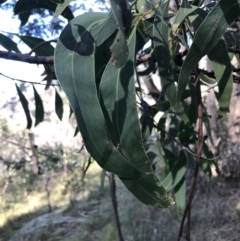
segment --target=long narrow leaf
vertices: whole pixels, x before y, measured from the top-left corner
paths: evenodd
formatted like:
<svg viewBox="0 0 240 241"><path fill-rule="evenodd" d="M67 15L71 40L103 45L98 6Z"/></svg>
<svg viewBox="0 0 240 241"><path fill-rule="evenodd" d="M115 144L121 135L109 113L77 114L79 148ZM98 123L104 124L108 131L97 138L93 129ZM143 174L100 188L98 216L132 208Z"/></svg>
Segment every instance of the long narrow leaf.
<svg viewBox="0 0 240 241"><path fill-rule="evenodd" d="M179 156L179 160L177 161L172 169L167 176L162 182L162 184L167 191L169 191L176 187L182 179L184 177L186 170L186 159L185 155L183 151L182 150Z"/></svg>
<svg viewBox="0 0 240 241"><path fill-rule="evenodd" d="M66 8L72 0L65 0L62 2L58 3L57 7L54 14L53 20L57 19L62 13Z"/></svg>
<svg viewBox="0 0 240 241"><path fill-rule="evenodd" d="M19 98L25 113L27 120L27 129L30 129L32 125L32 121L28 105L28 102L26 98L23 94L19 87L18 88L17 84L15 84Z"/></svg>
<svg viewBox="0 0 240 241"><path fill-rule="evenodd" d="M213 48L218 42L225 32L228 26L239 16L240 8L240 0L231 0L233 1L225 0L220 0L213 9L207 16L202 23L198 29L194 38L194 40L184 62L179 78L178 83L177 101L179 101L185 89L187 84L188 78L194 68L202 57L210 52Z"/></svg>
<svg viewBox="0 0 240 241"><path fill-rule="evenodd" d="M184 110L180 102L180 100L178 104L176 99L177 91L175 84L175 77L171 69L171 57L168 44L169 31L169 27L162 21L158 18L155 18L153 31L154 35L153 41L155 49L155 53L158 65L159 73L161 80L162 87L166 94L172 107L174 108L176 112L183 120L187 121L188 119L184 112ZM168 7L169 1L167 1L164 6L163 13L164 11L164 17L168 17Z"/></svg>
<svg viewBox="0 0 240 241"><path fill-rule="evenodd" d="M55 111L59 119L62 120L63 112L63 102L61 97L55 88Z"/></svg>
<svg viewBox="0 0 240 241"><path fill-rule="evenodd" d="M219 109L221 117L224 117L229 110L229 108L232 92L233 85L232 68L225 42L223 38L222 37L216 46L213 50L209 52L208 56L211 62L218 84L219 91L217 94L217 98L219 102Z"/></svg>
<svg viewBox="0 0 240 241"><path fill-rule="evenodd" d="M35 118L36 118L35 122L35 126L36 126L41 122L44 120L44 109L42 101L40 96L34 86L35 85L31 85L33 86L34 93L35 105Z"/></svg>
<svg viewBox="0 0 240 241"><path fill-rule="evenodd" d="M6 36L0 33L0 45L9 51L13 51L19 53L20 53L19 49L18 49L17 45L13 40Z"/></svg>

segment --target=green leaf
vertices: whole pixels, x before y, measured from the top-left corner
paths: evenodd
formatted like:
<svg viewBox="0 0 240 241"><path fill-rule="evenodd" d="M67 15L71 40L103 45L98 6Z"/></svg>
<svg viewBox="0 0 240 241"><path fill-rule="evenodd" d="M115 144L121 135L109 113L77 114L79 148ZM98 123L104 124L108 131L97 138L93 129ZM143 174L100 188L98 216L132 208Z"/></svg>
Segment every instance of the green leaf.
<svg viewBox="0 0 240 241"><path fill-rule="evenodd" d="M60 3L59 1L55 3L58 3L57 7L54 14L53 20L57 19L63 12L65 9L69 4L72 0L60 0Z"/></svg>
<svg viewBox="0 0 240 241"><path fill-rule="evenodd" d="M215 79L210 77L199 71L199 74L198 72L200 79L201 77L201 82L208 85L209 84L210 85L217 84L216 80ZM215 47L214 46L213 53L215 51Z"/></svg>
<svg viewBox="0 0 240 241"><path fill-rule="evenodd" d="M218 87L219 91L216 95L219 102L219 108L220 116L224 118L229 110L229 109L232 92L233 85L232 68L225 42L223 38L221 38L213 50L209 52L208 56L211 62L216 78L218 82Z"/></svg>
<svg viewBox="0 0 240 241"><path fill-rule="evenodd" d="M55 90L55 111L59 119L62 120L63 112L63 103L62 99L56 89Z"/></svg>
<svg viewBox="0 0 240 241"><path fill-rule="evenodd" d="M186 157L184 153L184 151L181 151L179 156L179 160L177 161L176 162L171 170L167 176L162 182L162 184L167 191L169 191L176 187L182 179L184 177L186 170Z"/></svg>
<svg viewBox="0 0 240 241"><path fill-rule="evenodd" d="M6 36L0 33L0 45L9 51L13 51L19 53L20 53L19 49L18 49L17 45L13 40Z"/></svg>
<svg viewBox="0 0 240 241"><path fill-rule="evenodd" d="M172 58L169 49L168 43L169 31L169 27L162 21L158 18L156 16L154 23L153 33L154 37L153 36L154 50L158 65L159 75L160 75L162 87L166 94L169 101L171 105L179 116L185 121L189 120L188 119L180 102L176 105L176 94L177 92L175 84L175 77L171 66ZM168 8L169 0L164 6L163 13L164 11L164 17L168 16Z"/></svg>
<svg viewBox="0 0 240 241"><path fill-rule="evenodd" d="M146 155L140 171L132 165L132 160L128 160L120 151L118 146L114 139L111 138L111 131L108 130L109 127L101 108L99 97L95 80L95 68L94 64L95 50L95 44L90 35L90 29L100 21L105 18L105 14L99 13L88 13L80 16L71 21L62 32L58 41L55 53L55 64L56 74L60 82L63 89L66 93L73 109L85 144L88 151L91 155L98 163L102 168L119 176L124 184L138 199L146 204L161 207L167 207L173 204L172 198L164 189L153 173L150 168L150 164ZM148 172L141 172L141 170L147 170L144 165L149 166ZM141 138L136 144L141 146ZM129 65L124 71L129 71ZM134 86L134 82L131 82L131 86ZM113 66L116 71L120 71ZM135 49L131 50L135 53ZM130 61L131 69L132 65Z"/></svg>
<svg viewBox="0 0 240 241"><path fill-rule="evenodd" d="M174 191L175 196L176 204L177 209L178 217L181 218L186 204L186 180L184 176L175 188Z"/></svg>
<svg viewBox="0 0 240 241"><path fill-rule="evenodd" d="M30 113L28 106L28 102L26 98L23 94L20 89L17 85L18 84L14 84L16 85L17 92L21 103L25 113L27 120L27 129L30 129L32 125L32 121Z"/></svg>
<svg viewBox="0 0 240 241"><path fill-rule="evenodd" d="M36 90L34 86L35 85L32 85L33 87L34 92L35 106L36 107L35 112L35 127L41 122L44 120L44 109L42 101L40 96Z"/></svg>
<svg viewBox="0 0 240 241"><path fill-rule="evenodd" d="M32 49L38 45L45 42L43 39L35 37L30 36L26 36L18 35L19 34L15 35L20 38L28 47ZM53 56L54 52L54 48L50 43L46 43L46 44L40 46L35 49L34 51L37 55L44 56Z"/></svg>
<svg viewBox="0 0 240 241"><path fill-rule="evenodd" d="M227 28L239 15L240 4L240 0L229 1L227 0L220 0L213 9L207 16L202 23L198 29L195 35L194 40L187 55L181 70L179 77L178 84L177 101L179 101L187 85L188 78L194 68L202 57L210 52L213 48L218 42L225 32Z"/></svg>
<svg viewBox="0 0 240 241"><path fill-rule="evenodd" d="M25 13L30 13L30 11L34 9L41 8L47 9L53 12L54 12L57 6L58 5L48 0L30 0L32 1L26 0L18 0L15 6L14 7L14 14L19 14L19 16L20 16ZM68 7L60 14L64 17L70 21L70 20L74 18L72 11ZM26 18L24 22L22 20L22 26L25 24L23 24L26 20Z"/></svg>
<svg viewBox="0 0 240 241"><path fill-rule="evenodd" d="M115 20L114 17L113 13L111 12L107 18L101 22L96 26L92 28L91 33L91 34L96 41L97 39L96 45L98 46L102 44L105 41L114 33L117 28L117 25Z"/></svg>
<svg viewBox="0 0 240 241"><path fill-rule="evenodd" d="M187 16L198 8L198 7L190 5L189 5L187 0L183 0L180 8L174 20L174 22L172 26L172 30L174 34L175 34L177 30Z"/></svg>
<svg viewBox="0 0 240 241"><path fill-rule="evenodd" d="M112 55L112 64L117 68L123 67L128 58L128 50L125 33L125 28L129 29L131 25L131 12L130 7L124 6L129 3L127 1L111 0L110 1L111 5L113 14L118 27L118 31L116 35L115 39L110 49L111 49Z"/></svg>
<svg viewBox="0 0 240 241"><path fill-rule="evenodd" d="M185 177L187 161L187 156L185 152L186 151L181 150L179 156L178 161L174 162L175 157L173 155L169 150L165 149L164 150L164 151L167 156L170 169L170 171L167 176L162 182L162 184L168 192L169 191L173 189L174 189L176 203L178 215L180 218L182 214L185 206L186 190L186 182Z"/></svg>

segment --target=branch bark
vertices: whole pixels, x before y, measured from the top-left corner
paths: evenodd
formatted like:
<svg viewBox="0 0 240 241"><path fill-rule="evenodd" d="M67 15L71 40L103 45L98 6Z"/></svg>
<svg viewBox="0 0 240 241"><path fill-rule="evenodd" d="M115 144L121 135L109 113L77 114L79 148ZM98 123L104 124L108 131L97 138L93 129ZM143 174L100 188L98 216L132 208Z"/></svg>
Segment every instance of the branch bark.
<svg viewBox="0 0 240 241"><path fill-rule="evenodd" d="M186 218L188 215L188 221L187 234L186 241L190 241L190 222L191 224L190 218L190 214L192 202L194 196L197 179L200 163L200 162L203 146L205 139L203 135L203 109L202 104L201 87L200 80L198 76L196 76L196 83L197 99L198 105L197 109L198 115L198 140L197 155L195 165L191 182L191 185L186 205L181 222L178 235L177 241L180 241L181 237L182 237L184 224Z"/></svg>
<svg viewBox="0 0 240 241"><path fill-rule="evenodd" d="M15 53L6 51L0 51L0 58L8 59L9 60L19 61L28 63L33 64L53 64L54 60L53 56L31 56L28 54Z"/></svg>

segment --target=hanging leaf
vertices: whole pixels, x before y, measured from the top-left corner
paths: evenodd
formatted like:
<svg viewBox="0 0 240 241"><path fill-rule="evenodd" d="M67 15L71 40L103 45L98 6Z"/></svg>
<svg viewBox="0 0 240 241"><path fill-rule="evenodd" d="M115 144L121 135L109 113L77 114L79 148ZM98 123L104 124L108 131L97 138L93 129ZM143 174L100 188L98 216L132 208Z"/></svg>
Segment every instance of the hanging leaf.
<svg viewBox="0 0 240 241"><path fill-rule="evenodd" d="M19 53L20 53L19 49L18 49L17 45L13 40L6 36L0 33L0 45L9 51L13 51Z"/></svg>
<svg viewBox="0 0 240 241"><path fill-rule="evenodd" d="M55 111L59 119L62 120L63 112L63 103L62 99L56 89L55 90Z"/></svg>
<svg viewBox="0 0 240 241"><path fill-rule="evenodd" d="M26 36L18 35L19 34L15 35L20 38L31 50L40 44L41 44L45 42L43 39L35 37L30 36ZM46 44L40 46L35 49L34 51L37 55L44 56L53 56L54 52L54 48L50 43L46 43Z"/></svg>
<svg viewBox="0 0 240 241"><path fill-rule="evenodd" d="M36 107L35 112L35 127L41 122L44 120L44 109L42 101L40 96L34 86L35 85L32 85L33 87L34 92L35 106Z"/></svg>
<svg viewBox="0 0 240 241"><path fill-rule="evenodd" d="M93 35L94 40L97 40L96 43L97 46L99 46L105 41L116 31L117 27L117 25L113 15L112 12L111 12L108 17L101 22L96 26L92 28L91 33L92 37Z"/></svg>
<svg viewBox="0 0 240 241"><path fill-rule="evenodd" d="M184 176L186 172L186 158L184 152L185 151L181 151L179 156L179 160L176 161L173 167L170 171L166 178L162 181L162 184L167 191L173 190L180 182Z"/></svg>
<svg viewBox="0 0 240 241"><path fill-rule="evenodd" d="M187 55L182 67L179 77L178 84L177 101L181 100L181 97L187 85L188 78L194 68L203 56L209 53L218 42L225 32L227 28L239 15L240 0L231 1L225 0L220 0L212 10L206 17L198 29L195 35L194 40Z"/></svg>
<svg viewBox="0 0 240 241"><path fill-rule="evenodd" d="M174 194L176 202L177 212L179 218L181 218L186 204L186 181L185 177L183 177L174 190Z"/></svg>
<svg viewBox="0 0 240 241"><path fill-rule="evenodd" d="M62 0L55 2L58 4L54 14L53 20L57 19L63 12L72 0Z"/></svg>
<svg viewBox="0 0 240 241"><path fill-rule="evenodd" d="M17 85L18 84L15 84L19 98L25 113L27 120L27 129L30 129L32 125L32 121L28 105L28 102L26 98L23 94L20 89Z"/></svg>
<svg viewBox="0 0 240 241"><path fill-rule="evenodd" d="M176 97L177 91L175 84L175 77L171 66L172 60L168 46L169 28L165 23L158 18L156 17L154 21L154 25L153 32L154 37L153 41L154 45L156 58L157 60L159 73L161 80L162 87L166 94L169 101L171 105L179 116L184 120L187 121L188 119L180 102L180 100L178 104L176 101ZM164 11L164 17L168 17L168 7L169 1L167 1L164 6L163 13Z"/></svg>
<svg viewBox="0 0 240 241"><path fill-rule="evenodd" d="M219 102L219 110L220 114L219 118L222 118L226 116L227 112L229 112L229 109L232 92L233 84L232 70L232 66L229 58L228 53L225 42L223 38L221 38L218 43L213 50L209 52L208 56L211 62L212 67L214 71L216 78L218 82L218 92L216 95Z"/></svg>
<svg viewBox="0 0 240 241"><path fill-rule="evenodd" d="M125 5L129 3L127 1L111 0L110 1L111 5L113 14L117 25L118 27L118 31L116 35L115 39L111 47L112 57L112 64L117 68L123 67L126 62L128 57L128 50L125 33L125 29L129 29L131 25L131 10L129 6L128 9Z"/></svg>
<svg viewBox="0 0 240 241"><path fill-rule="evenodd" d="M188 2L187 0L183 0L180 8L174 20L174 22L172 26L172 30L175 35L177 30L187 16L197 9L199 8L193 5L188 4Z"/></svg>
<svg viewBox="0 0 240 241"><path fill-rule="evenodd" d="M91 27L95 25L100 21L105 18L105 14L97 13L88 13L80 16L71 21L63 31L58 42L55 53L55 63L56 73L62 87L66 93L73 109L85 144L88 151L102 168L119 176L126 187L141 201L146 204L161 207L167 207L173 204L172 198L164 189L152 171L151 166L146 154L144 155L143 145L140 143L141 139L134 144L141 147L141 156L144 156L144 161L140 165L134 160L128 160L119 150L121 148L112 137L109 121L105 120L107 116L103 114L99 99L99 94L96 87L94 59L95 55L95 41L92 41L90 34ZM116 71L121 71L124 77L128 71L133 68L133 61L129 59L129 64L120 70L111 65ZM134 30L129 46L135 46L136 35ZM135 48L131 47L132 51L131 59L135 57ZM131 81L131 87L135 91L134 81ZM129 156L132 154L126 150L124 155ZM140 167L137 168L132 165L133 162ZM121 95L125 90L121 87ZM123 101L121 109L126 105ZM126 143L122 142L124 149ZM129 121L125 119L124 124ZM130 122L128 125L133 126ZM137 123L139 128L140 131L139 123ZM120 131L125 131L129 128Z"/></svg>

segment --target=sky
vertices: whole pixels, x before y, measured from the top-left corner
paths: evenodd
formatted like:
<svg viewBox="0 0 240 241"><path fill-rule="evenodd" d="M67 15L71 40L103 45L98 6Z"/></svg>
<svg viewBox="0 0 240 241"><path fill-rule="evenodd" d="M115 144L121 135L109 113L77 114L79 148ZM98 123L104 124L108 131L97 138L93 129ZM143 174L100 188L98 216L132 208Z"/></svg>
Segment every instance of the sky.
<svg viewBox="0 0 240 241"><path fill-rule="evenodd" d="M42 65L38 66L34 64L30 64L17 61L8 60L0 58L0 73L1 73L10 77L24 80L29 81L39 82L44 78L40 75L44 72ZM12 9L6 10L2 10L0 7L0 32L4 34L4 32L15 33L19 33L20 22L18 19L18 17L12 18ZM11 80L0 75L0 86L1 84L0 93L0 108L8 101L17 96L15 85L15 82ZM92 9L92 11L99 12L100 5L95 3L95 0L82 0L81 2L85 5L86 9ZM21 43L17 45L22 53L27 53L31 50L25 45ZM74 13L75 17L85 12L82 10L78 10ZM14 41L18 42L20 40L15 36ZM0 50L6 50L1 45ZM49 20L49 24L51 24L51 17ZM73 4L76 1L72 1Z"/></svg>

